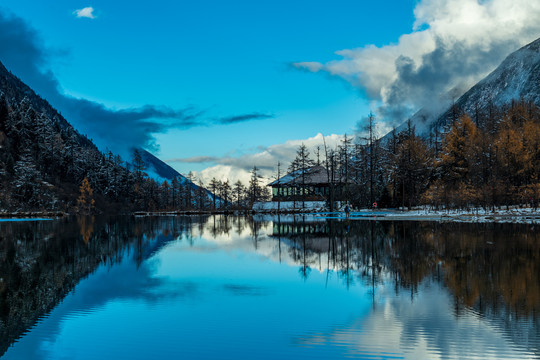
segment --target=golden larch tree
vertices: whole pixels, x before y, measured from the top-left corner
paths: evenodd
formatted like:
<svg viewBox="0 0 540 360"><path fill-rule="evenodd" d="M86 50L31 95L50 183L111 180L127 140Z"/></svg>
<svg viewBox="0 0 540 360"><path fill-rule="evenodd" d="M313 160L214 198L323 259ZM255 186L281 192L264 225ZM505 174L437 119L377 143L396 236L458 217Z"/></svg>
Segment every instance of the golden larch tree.
<svg viewBox="0 0 540 360"><path fill-rule="evenodd" d="M95 201L93 197L93 190L86 176L83 180L79 190L80 190L80 194L77 200L77 212L85 214L90 214L93 210L95 205Z"/></svg>

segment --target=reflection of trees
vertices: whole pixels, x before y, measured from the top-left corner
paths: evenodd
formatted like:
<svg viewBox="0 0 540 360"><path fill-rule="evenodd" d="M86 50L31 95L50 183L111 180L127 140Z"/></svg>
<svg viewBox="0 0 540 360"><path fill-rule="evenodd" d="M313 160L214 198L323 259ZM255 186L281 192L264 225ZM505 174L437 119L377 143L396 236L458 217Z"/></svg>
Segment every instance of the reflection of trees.
<svg viewBox="0 0 540 360"><path fill-rule="evenodd" d="M261 230L265 224L265 222L256 221L252 218L249 218L247 221L248 226L250 230L250 234L253 241L254 247L257 250L258 246L260 235Z"/></svg>
<svg viewBox="0 0 540 360"><path fill-rule="evenodd" d="M154 253L168 241L175 238L192 227L191 218L139 218L127 217L108 219L87 217L38 222L8 222L0 224L0 356L6 351L9 345L36 322L39 318L53 309L76 285L79 281L94 271L101 264L113 265L121 262L125 256L131 255L138 264ZM135 251L127 251L131 246Z"/></svg>
<svg viewBox="0 0 540 360"><path fill-rule="evenodd" d="M95 218L94 216L86 215L88 216L80 215L78 216L77 217L77 221L79 225L80 229L80 234L85 244L89 244L88 243L92 234L94 230L94 226Z"/></svg>
<svg viewBox="0 0 540 360"><path fill-rule="evenodd" d="M369 277L369 283L378 283L382 267L379 262L381 237L377 235L378 229L365 228L365 223L354 222L344 223L332 221L324 222L313 222L307 221L302 217L293 217L290 221L274 222L273 227L273 235L279 242L278 246L281 252L281 240L287 242L287 250L291 259L300 265L299 273L305 280L308 276L310 269L314 267L321 269L326 268L328 276L335 271L348 287L355 281L355 277L359 276L360 278Z"/></svg>
<svg viewBox="0 0 540 360"><path fill-rule="evenodd" d="M211 217L209 221L213 224L212 225L211 233L214 238L218 236L223 236L221 235L229 236L232 229L233 221L229 215L216 215Z"/></svg>
<svg viewBox="0 0 540 360"><path fill-rule="evenodd" d="M444 278L445 283L452 291L458 301L466 306L476 308L481 311L487 307L496 312L500 310L522 316L540 313L540 242L536 231L531 227L520 225L504 224L492 224L479 226L481 231L465 232L463 224L451 224L452 230L443 232L441 241L445 246L440 246L443 260Z"/></svg>
<svg viewBox="0 0 540 360"><path fill-rule="evenodd" d="M288 241L291 258L300 266L300 274L305 280L304 270L318 265L320 256L326 257L327 280L330 273L335 271L348 287L356 278L370 286L374 296L379 283L390 281L394 284L396 293L402 290L410 290L411 300L415 297L421 284L432 281L444 284L454 299L455 313L458 317L465 308L504 327L506 334L516 342L530 349L538 349L540 334L540 239L534 227L525 225L418 222L363 221L310 223L300 221L274 226L274 237Z"/></svg>
<svg viewBox="0 0 540 360"><path fill-rule="evenodd" d="M412 297L418 290L418 286L426 279L443 282L455 297L456 307L464 306L482 311L487 309L520 315L538 314L540 310L540 241L534 229L526 225L417 222L332 221L309 223L296 218L290 222L274 223L273 235L281 241L285 239L290 242L288 249L290 257L299 265L301 277L307 278L307 268L321 266L321 256L327 256L325 267L328 273L335 271L348 287L356 278L375 288L387 277L394 282L396 290L409 289Z"/></svg>
<svg viewBox="0 0 540 360"><path fill-rule="evenodd" d="M386 236L387 240L387 244L385 248L388 258L388 266L391 271L396 290L403 288L411 289L411 294L416 293L418 285L430 274L435 270L438 260L433 245L433 237L439 236L430 230L433 223L428 224L419 222L397 222L390 225Z"/></svg>
<svg viewBox="0 0 540 360"><path fill-rule="evenodd" d="M371 287L374 295L380 283L391 281L397 290L410 290L413 297L426 279L444 284L454 297L457 315L465 307L474 309L479 314L503 319L511 329L515 317L532 321L532 331L538 333L538 318L540 303L540 240L535 229L528 225L418 222L328 221L310 222L301 216L273 221L273 233L276 259L288 255L298 266L300 277L308 282L312 269L326 270L328 277L334 272L347 287L356 282L362 282ZM0 355L21 334L55 306L83 278L94 271L101 264L114 265L129 255L139 264L157 252L169 242L183 236L190 245L197 241L197 233L216 237L244 233L255 249L264 250L268 248L267 223L255 221L250 217L217 216L213 217L126 217L110 219L94 218L67 219L47 222L0 223Z"/></svg>

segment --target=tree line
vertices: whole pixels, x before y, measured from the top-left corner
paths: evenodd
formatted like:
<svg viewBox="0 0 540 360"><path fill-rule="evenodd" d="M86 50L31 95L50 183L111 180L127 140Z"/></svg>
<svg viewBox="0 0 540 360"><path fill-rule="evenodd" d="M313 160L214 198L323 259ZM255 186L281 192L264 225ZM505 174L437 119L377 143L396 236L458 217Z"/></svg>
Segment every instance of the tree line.
<svg viewBox="0 0 540 360"><path fill-rule="evenodd" d="M409 207L427 205L437 208L491 207L517 204L537 206L540 198L540 108L532 103L520 101L503 108L490 107L483 113L479 111L472 115L452 111L448 126L439 132L436 126L428 137L419 136L410 120L403 131L394 130L382 139L375 135L375 117L370 114L366 128L367 136L362 139L345 136L340 145L334 149L317 147L315 160L303 144L287 170L304 174L304 170L315 165L324 165L330 182L329 201L344 200L356 207L371 207L375 203L382 207ZM135 149L130 163L111 152L100 152L90 140L80 134L56 113L36 110L32 102L25 98L21 102L0 95L0 208L8 211L29 210L55 210L86 213L99 212L119 213L136 211L189 210L225 210L250 209L254 202L270 200L270 190L262 181L259 168L253 166L248 184L212 179L207 186L191 174L174 178L170 181L158 182L145 173L146 167L140 153ZM277 179L285 172L278 163ZM304 176L300 176L299 187L305 182Z"/></svg>
<svg viewBox="0 0 540 360"><path fill-rule="evenodd" d="M515 101L503 108L489 107L484 113L477 111L473 116L457 110L451 112L452 119L448 119L448 125L441 130L435 126L427 137L422 137L417 134L413 123L409 120L402 131L394 130L383 138L377 138L375 134L376 123L373 114L368 117L365 129L366 138L355 138L345 136L336 149L324 149L325 158L321 161L312 159L306 147L302 145L298 148L297 155L289 167L289 171L303 171L318 163L327 168L330 189L329 200L331 204L337 200L347 201L356 207L401 207L410 208L421 205L427 205L436 208L466 208L475 207L492 208L496 206L525 205L537 207L540 199L540 108L531 102ZM305 183L300 176L299 186Z"/></svg>
<svg viewBox="0 0 540 360"><path fill-rule="evenodd" d="M181 176L162 182L150 178L146 172L146 166L139 151L134 149L131 161L127 162L110 151L100 152L91 140L80 134L57 113L46 109L36 110L34 103L27 97L20 101L0 95L0 209L7 211L25 211L56 210L71 213L129 213L135 211L238 209L250 208L253 202L269 198L268 191L262 184L258 169L254 166L249 184L245 185L240 182L231 185L228 181L211 181L212 193L207 190L202 180L196 180L191 172L186 178Z"/></svg>
<svg viewBox="0 0 540 360"><path fill-rule="evenodd" d="M270 192L263 182L258 168L254 166L250 173L250 179L247 185L239 180L232 184L228 179L219 180L214 177L207 185L202 179L196 179L191 171L186 177L176 176L170 181L166 180L160 183L149 177L145 171L146 166L138 150L134 150L131 165L131 169L134 175L133 193L134 199L134 205L136 209L147 211L173 211L177 210L186 211L239 210L251 209L254 202L270 200Z"/></svg>

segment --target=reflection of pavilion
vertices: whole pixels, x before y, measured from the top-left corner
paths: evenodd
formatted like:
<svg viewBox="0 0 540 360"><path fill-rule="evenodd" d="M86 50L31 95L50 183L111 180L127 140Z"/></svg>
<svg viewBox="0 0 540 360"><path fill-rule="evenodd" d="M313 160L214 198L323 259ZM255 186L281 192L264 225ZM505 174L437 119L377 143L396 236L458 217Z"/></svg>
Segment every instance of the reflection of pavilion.
<svg viewBox="0 0 540 360"><path fill-rule="evenodd" d="M330 225L326 222L274 222L271 236L280 240L290 241L290 246L297 248L301 247L305 250L312 251L318 254L328 252L330 241ZM303 244L301 245L296 241L303 240Z"/></svg>
<svg viewBox="0 0 540 360"><path fill-rule="evenodd" d="M330 230L327 222L274 222L273 227L272 236L293 236L304 235L309 234L311 237L316 236L314 237L325 236L327 239Z"/></svg>
<svg viewBox="0 0 540 360"><path fill-rule="evenodd" d="M284 221L273 221L272 232L269 236L286 244L288 248L301 255L292 257L303 262L304 266L308 264L315 267L320 270L333 270L348 271L356 268L353 258L358 255L358 249L353 248L353 244L348 237L347 227L342 223L334 221L321 220L309 221L298 221L296 217L291 217Z"/></svg>
<svg viewBox="0 0 540 360"><path fill-rule="evenodd" d="M319 238L324 238L328 240L332 237L342 238L348 231L348 226L342 223L325 219L320 217L290 216L277 218L275 215L272 220L273 224L272 231L272 236L275 237L279 236L290 237L306 236L310 239Z"/></svg>

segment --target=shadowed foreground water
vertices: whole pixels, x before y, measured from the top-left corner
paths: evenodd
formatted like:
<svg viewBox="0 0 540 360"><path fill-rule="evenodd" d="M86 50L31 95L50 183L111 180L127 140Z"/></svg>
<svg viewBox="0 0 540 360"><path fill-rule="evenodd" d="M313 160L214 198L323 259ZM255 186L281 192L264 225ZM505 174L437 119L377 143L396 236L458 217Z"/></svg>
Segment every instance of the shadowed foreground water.
<svg viewBox="0 0 540 360"><path fill-rule="evenodd" d="M100 218L85 217L50 221L0 222L0 349L3 359L169 359L330 359L349 358L372 359L540 359L540 239L533 225L416 222L330 221L301 218L262 219L222 217Z"/></svg>

